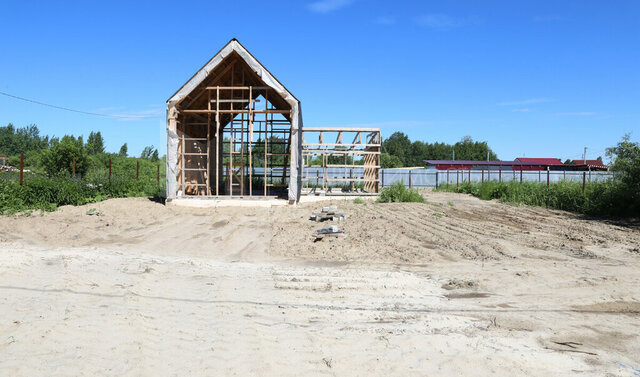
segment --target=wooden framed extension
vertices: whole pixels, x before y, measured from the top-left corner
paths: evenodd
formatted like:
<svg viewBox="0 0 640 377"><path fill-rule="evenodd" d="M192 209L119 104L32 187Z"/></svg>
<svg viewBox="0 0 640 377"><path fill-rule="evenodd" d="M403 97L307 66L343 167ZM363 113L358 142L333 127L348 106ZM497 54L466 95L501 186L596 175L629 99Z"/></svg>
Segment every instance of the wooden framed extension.
<svg viewBox="0 0 640 377"><path fill-rule="evenodd" d="M330 191L375 193L379 193L380 163L381 137L380 129L370 128L304 127L303 132L302 148L303 168L302 175L303 193L313 193Z"/></svg>
<svg viewBox="0 0 640 377"><path fill-rule="evenodd" d="M181 197L232 197L241 198L264 197L280 197L295 201L299 199L300 129L302 125L299 102L236 40L232 40L168 101L167 197L171 199Z"/></svg>

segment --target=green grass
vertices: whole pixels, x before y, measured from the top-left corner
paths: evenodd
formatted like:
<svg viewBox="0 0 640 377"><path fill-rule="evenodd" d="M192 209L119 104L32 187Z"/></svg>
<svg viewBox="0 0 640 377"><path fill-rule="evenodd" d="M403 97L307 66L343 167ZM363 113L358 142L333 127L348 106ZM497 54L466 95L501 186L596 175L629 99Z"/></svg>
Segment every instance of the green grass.
<svg viewBox="0 0 640 377"><path fill-rule="evenodd" d="M425 203L424 197L415 189L410 189L406 188L403 182L397 182L392 185L388 187L383 188L377 201L381 203L402 202L412 202Z"/></svg>
<svg viewBox="0 0 640 377"><path fill-rule="evenodd" d="M502 182L466 183L458 185L443 185L437 190L442 191L465 193L472 195L484 200L496 199L506 203L523 204L563 210L596 216L625 217L635 217L640 216L640 198L628 191L628 186L616 181L609 181L588 183L583 194L581 182L564 182L552 183L548 188L546 183L528 182Z"/></svg>
<svg viewBox="0 0 640 377"><path fill-rule="evenodd" d="M0 174L0 214L11 214L27 212L32 210L51 211L62 205L81 205L100 201L110 198L122 197L151 196L162 198L165 194L164 181L159 186L155 179L138 179L127 177L112 177L112 179L96 177L90 180L81 178L63 177L49 177L38 175L25 175L23 186L13 177Z"/></svg>
<svg viewBox="0 0 640 377"><path fill-rule="evenodd" d="M363 204L365 203L363 199L359 198L357 198L353 200L354 204Z"/></svg>

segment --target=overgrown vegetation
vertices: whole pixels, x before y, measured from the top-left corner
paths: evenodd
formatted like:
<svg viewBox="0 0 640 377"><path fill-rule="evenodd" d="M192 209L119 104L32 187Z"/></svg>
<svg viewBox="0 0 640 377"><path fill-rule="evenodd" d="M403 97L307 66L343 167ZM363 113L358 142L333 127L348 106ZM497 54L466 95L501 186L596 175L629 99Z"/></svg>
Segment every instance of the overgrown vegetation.
<svg viewBox="0 0 640 377"><path fill-rule="evenodd" d="M165 164L153 147L148 147L143 151L144 157L139 159L126 157L127 153L126 143L118 154L105 152L104 141L100 132L91 132L85 144L82 137L67 135L61 138L41 137L36 126L17 128L10 125L0 128L0 152L9 156L10 164L18 168L21 153L25 153L25 164L24 185L20 186L17 172L0 173L0 214L9 214L34 210L51 211L62 205L80 205L115 197L145 196L164 197L165 190L164 185ZM110 158L112 175L109 180L109 162ZM136 175L139 163L139 177ZM73 165L75 157L75 176ZM158 183L158 168L160 175Z"/></svg>
<svg viewBox="0 0 640 377"><path fill-rule="evenodd" d="M381 190L380 195L377 201L381 203L402 202L413 202L424 203L425 201L424 197L415 189L406 188L403 182L397 182L392 185Z"/></svg>
<svg viewBox="0 0 640 377"><path fill-rule="evenodd" d="M624 217L640 217L640 143L630 141L630 136L626 135L620 143L615 147L608 149L607 153L613 161L613 169L616 174L614 178L607 181L587 183L583 194L581 182L564 182L552 183L549 187L544 183L520 182L503 182L465 183L458 186L454 185L443 185L438 190L471 194L484 200L497 199L504 202L531 205L570 211L595 216Z"/></svg>

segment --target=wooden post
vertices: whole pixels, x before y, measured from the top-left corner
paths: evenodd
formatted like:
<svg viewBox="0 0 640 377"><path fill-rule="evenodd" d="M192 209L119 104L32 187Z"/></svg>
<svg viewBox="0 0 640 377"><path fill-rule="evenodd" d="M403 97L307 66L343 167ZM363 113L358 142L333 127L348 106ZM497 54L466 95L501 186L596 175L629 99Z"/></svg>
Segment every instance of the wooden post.
<svg viewBox="0 0 640 377"><path fill-rule="evenodd" d="M436 169L435 176L435 188L438 189L438 172Z"/></svg>
<svg viewBox="0 0 640 377"><path fill-rule="evenodd" d="M446 183L448 186L449 182L449 170L447 170L447 176L446 174L447 179L447 183Z"/></svg>
<svg viewBox="0 0 640 377"><path fill-rule="evenodd" d="M76 171L76 159L74 156L72 159L72 173L73 177L75 177Z"/></svg>
<svg viewBox="0 0 640 377"><path fill-rule="evenodd" d="M471 168L468 173L468 182L471 183Z"/></svg>
<svg viewBox="0 0 640 377"><path fill-rule="evenodd" d="M481 174L482 172L481 182L484 183L484 169L482 169Z"/></svg>
<svg viewBox="0 0 640 377"><path fill-rule="evenodd" d="M110 157L109 159L109 170L108 177L109 181L111 180L112 166L112 162Z"/></svg>
<svg viewBox="0 0 640 377"><path fill-rule="evenodd" d="M459 185L459 170L456 170L456 187L460 186Z"/></svg>
<svg viewBox="0 0 640 377"><path fill-rule="evenodd" d="M381 169L381 187L384 188L384 169Z"/></svg>
<svg viewBox="0 0 640 377"><path fill-rule="evenodd" d="M160 166L158 163L157 168L157 183L159 186L160 176Z"/></svg>
<svg viewBox="0 0 640 377"><path fill-rule="evenodd" d="M522 185L523 181L523 169L521 165L520 170L520 182Z"/></svg>
<svg viewBox="0 0 640 377"><path fill-rule="evenodd" d="M140 161L136 160L136 179L139 180L139 162Z"/></svg>
<svg viewBox="0 0 640 377"><path fill-rule="evenodd" d="M502 182L501 177L501 170L502 170L500 165L499 170L499 183L500 183Z"/></svg>
<svg viewBox="0 0 640 377"><path fill-rule="evenodd" d="M409 172L409 188L412 188L412 173L410 169Z"/></svg>
<svg viewBox="0 0 640 377"><path fill-rule="evenodd" d="M586 172L583 172L583 179L582 190L583 194L585 193L586 179Z"/></svg>
<svg viewBox="0 0 640 377"><path fill-rule="evenodd" d="M550 185L550 170L548 166L547 168L547 187L551 186Z"/></svg>
<svg viewBox="0 0 640 377"><path fill-rule="evenodd" d="M23 186L23 179L24 161L24 153L21 153L20 156L20 186Z"/></svg>

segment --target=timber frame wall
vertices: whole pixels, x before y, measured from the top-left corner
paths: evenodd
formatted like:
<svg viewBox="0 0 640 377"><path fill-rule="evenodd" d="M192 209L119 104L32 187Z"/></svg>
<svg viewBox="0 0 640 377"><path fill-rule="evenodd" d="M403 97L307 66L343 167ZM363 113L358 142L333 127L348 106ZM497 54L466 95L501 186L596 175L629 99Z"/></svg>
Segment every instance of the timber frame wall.
<svg viewBox="0 0 640 377"><path fill-rule="evenodd" d="M356 183L362 183L363 191L369 193L379 193L381 135L379 129L371 128L303 127L302 155L303 159L303 193L309 193L319 188L325 192L333 186L342 184L343 189L349 187L353 193ZM329 174L329 169L341 171L341 174ZM309 168L315 168L316 174L309 174ZM334 137L336 141L331 141Z"/></svg>
<svg viewBox="0 0 640 377"><path fill-rule="evenodd" d="M287 187L290 152L291 125L289 121L280 115L290 113L290 110L278 110L268 101L270 88L249 86L206 86L207 109L183 109L178 119L178 189L185 195L216 196L274 196L280 191L272 188ZM223 123L222 117L226 118L226 127Z"/></svg>
<svg viewBox="0 0 640 377"><path fill-rule="evenodd" d="M291 152L291 107L272 87L266 86L236 53L232 53L219 64L206 80L176 105L176 132L178 137L176 174L177 196L232 196L236 197L271 196L284 196L288 187Z"/></svg>

